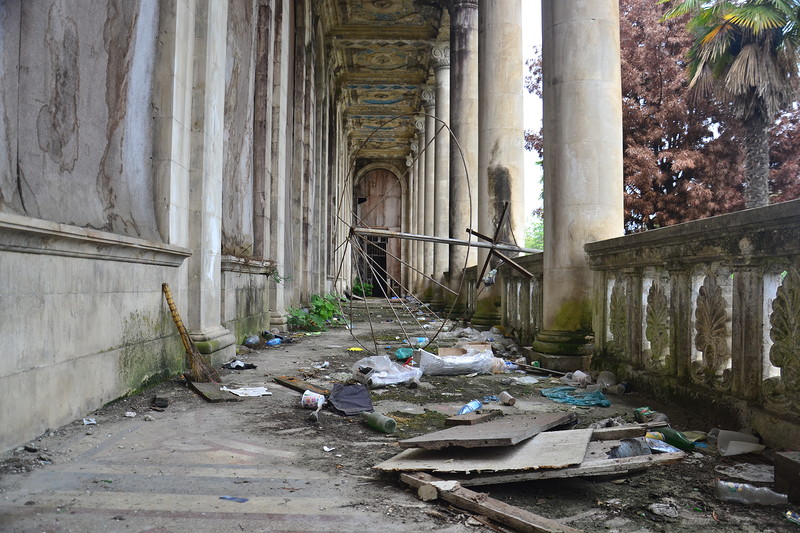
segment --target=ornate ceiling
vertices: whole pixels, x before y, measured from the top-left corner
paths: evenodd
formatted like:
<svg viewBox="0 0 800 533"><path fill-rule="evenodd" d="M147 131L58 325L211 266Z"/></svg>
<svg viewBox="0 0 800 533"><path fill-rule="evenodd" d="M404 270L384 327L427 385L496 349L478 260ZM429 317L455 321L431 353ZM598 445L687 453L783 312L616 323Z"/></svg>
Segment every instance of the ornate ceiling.
<svg viewBox="0 0 800 533"><path fill-rule="evenodd" d="M439 0L319 0L319 12L326 36L327 51L331 53L338 97L343 107L351 153L358 151L357 158L380 159L401 158L408 154L414 131L415 119L421 108L423 89L433 81L429 66L431 47L438 41L449 42L449 19Z"/></svg>

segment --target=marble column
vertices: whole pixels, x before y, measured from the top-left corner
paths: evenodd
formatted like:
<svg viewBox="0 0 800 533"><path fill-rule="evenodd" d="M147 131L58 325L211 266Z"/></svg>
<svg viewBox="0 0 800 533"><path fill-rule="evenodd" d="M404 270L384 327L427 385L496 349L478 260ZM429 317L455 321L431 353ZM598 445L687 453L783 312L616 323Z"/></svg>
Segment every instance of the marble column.
<svg viewBox="0 0 800 533"><path fill-rule="evenodd" d="M494 236L505 202L509 205L497 239L506 242L524 239L524 186L523 179L524 129L523 125L522 80L523 67L522 54L521 0L484 0L479 7L479 86L479 129L478 228L483 235ZM475 312L471 319L474 326L487 329L501 323L501 293L499 285L481 286L475 305ZM488 250L482 248L478 253L478 275L488 256ZM500 262L494 257L487 268L487 273Z"/></svg>
<svg viewBox="0 0 800 533"><path fill-rule="evenodd" d="M199 0L196 5L194 78L193 82L191 143L189 237L193 255L187 260L189 279L188 288L189 302L187 316L187 326L198 350L218 360L235 355L235 336L221 325L221 258L222 202L225 76L227 17L227 4L208 0Z"/></svg>
<svg viewBox="0 0 800 533"><path fill-rule="evenodd" d="M449 237L448 224L449 214L448 210L442 207L448 204L449 192L450 133L446 126L450 126L450 49L448 45L435 45L431 51L433 67L436 81L435 108L436 122L434 178L434 195L440 207L434 213L434 223L433 234L438 237ZM448 270L448 246L443 244L434 244L433 257L433 279L444 285L444 278L443 273ZM445 291L439 286L435 284L433 297L431 303L435 308L443 308L446 304Z"/></svg>
<svg viewBox="0 0 800 533"><path fill-rule="evenodd" d="M415 233L420 234L424 233L424 214L425 210L424 199L425 152L424 121L422 118L415 120L415 129L417 133L417 142L418 148L415 172L417 186L415 191L416 203L416 212L415 217L416 229ZM424 243L421 241L414 241L414 264L416 275L416 282L414 286L414 293L417 298L420 298L424 287Z"/></svg>
<svg viewBox="0 0 800 533"><path fill-rule="evenodd" d="M275 33L273 65L272 108L271 122L272 126L272 160L270 192L270 258L275 260L280 282L273 283L270 298L270 325L282 329L287 325L286 295L286 284L292 273L286 263L286 231L287 227L286 206L288 185L287 180L289 161L287 157L288 146L287 142L290 104L289 100L291 39L290 16L290 7L287 0L280 0L274 3L275 15Z"/></svg>
<svg viewBox="0 0 800 533"><path fill-rule="evenodd" d="M450 116L451 128L456 142L451 141L450 154L450 186L449 237L464 240L469 238L465 228L477 226L478 126L478 0L452 0L450 7L451 24L450 37L451 57L450 76ZM450 246L448 264L450 286L456 291L460 290L465 266L475 265L477 261L476 249L462 246ZM466 288L461 293L461 299L453 308L455 316L465 310Z"/></svg>
<svg viewBox="0 0 800 533"><path fill-rule="evenodd" d="M588 356L592 351L592 273L585 260L583 244L623 235L623 194L619 14L618 0L543 0L544 134L545 222L543 328L532 348L543 355L547 367L575 369L588 364L588 357L578 358L569 356Z"/></svg>
<svg viewBox="0 0 800 533"><path fill-rule="evenodd" d="M406 173L406 180L407 186L405 192L405 199L403 209L402 231L408 233L412 232L411 225L411 219L413 214L412 203L411 199L413 194L414 186L414 163L413 154L409 153L406 157L405 163L407 168ZM405 239L401 239L401 257L404 263L401 263L401 295L408 295L411 284L411 279L412 273L410 268L407 264L411 255L411 245L412 241Z"/></svg>
<svg viewBox="0 0 800 533"><path fill-rule="evenodd" d="M434 187L435 143L435 88L426 87L422 93L425 115L425 172L423 185L424 193L424 211L423 234L430 236L434 234L434 210L442 209L446 205L435 201ZM433 242L423 242L423 271L425 276L423 289L420 296L424 302L430 302L433 295L433 253Z"/></svg>

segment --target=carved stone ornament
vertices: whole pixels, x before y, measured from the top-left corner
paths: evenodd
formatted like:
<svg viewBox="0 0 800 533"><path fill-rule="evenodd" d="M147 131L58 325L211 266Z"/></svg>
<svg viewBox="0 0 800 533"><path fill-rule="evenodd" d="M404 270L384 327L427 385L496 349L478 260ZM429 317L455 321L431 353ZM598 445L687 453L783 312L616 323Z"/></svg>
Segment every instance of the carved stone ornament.
<svg viewBox="0 0 800 533"><path fill-rule="evenodd" d="M773 342L769 355L771 364L780 368L780 376L767 379L764 383L765 401L771 408L796 414L800 406L800 269L793 267L788 270L772 304L772 312L770 316L770 337Z"/></svg>
<svg viewBox="0 0 800 533"><path fill-rule="evenodd" d="M431 50L432 65L435 71L444 68L450 68L450 47L447 45L434 45Z"/></svg>
<svg viewBox="0 0 800 533"><path fill-rule="evenodd" d="M670 358L668 352L669 344L670 326L669 303L665 292L658 279L654 279L648 292L645 319L646 326L645 335L650 344L649 357L644 361L647 367L653 369L661 369L668 365Z"/></svg>
<svg viewBox="0 0 800 533"><path fill-rule="evenodd" d="M429 88L426 88L422 90L421 98L426 109L435 106L435 91Z"/></svg>
<svg viewBox="0 0 800 533"><path fill-rule="evenodd" d="M621 280L616 280L611 292L610 303L609 327L612 335L611 344L612 350L618 354L623 354L626 352L627 338L627 304L626 300L625 287Z"/></svg>
<svg viewBox="0 0 800 533"><path fill-rule="evenodd" d="M691 374L695 381L722 389L728 389L730 385L730 371L728 367L731 357L728 344L729 332L728 324L729 318L722 289L717 283L714 276L707 275L701 287L696 301L695 322L695 346L702 355L701 359L693 362L691 366Z"/></svg>

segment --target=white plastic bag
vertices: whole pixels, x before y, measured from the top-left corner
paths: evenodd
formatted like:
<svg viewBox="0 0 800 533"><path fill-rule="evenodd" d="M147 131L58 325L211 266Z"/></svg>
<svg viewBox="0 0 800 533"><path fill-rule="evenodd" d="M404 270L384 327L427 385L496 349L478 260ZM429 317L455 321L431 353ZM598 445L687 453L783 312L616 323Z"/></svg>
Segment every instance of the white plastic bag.
<svg viewBox="0 0 800 533"><path fill-rule="evenodd" d="M394 362L387 356L372 356L361 359L354 364L352 368L352 372L356 380L366 385L371 388L377 388L395 384L406 383L415 379L419 379L423 373L421 369L403 365Z"/></svg>
<svg viewBox="0 0 800 533"><path fill-rule="evenodd" d="M462 375L475 373L486 374L490 374L495 364L493 353L490 348L487 350L477 351L469 350L464 355L448 356L439 356L421 349L415 351L414 361L418 363L423 374L430 375Z"/></svg>

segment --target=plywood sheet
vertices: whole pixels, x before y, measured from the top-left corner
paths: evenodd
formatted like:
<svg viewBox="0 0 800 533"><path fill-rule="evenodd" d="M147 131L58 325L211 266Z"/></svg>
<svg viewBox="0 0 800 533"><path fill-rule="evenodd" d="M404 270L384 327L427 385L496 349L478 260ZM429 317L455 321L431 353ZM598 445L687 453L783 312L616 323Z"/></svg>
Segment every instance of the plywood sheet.
<svg viewBox="0 0 800 533"><path fill-rule="evenodd" d="M491 410L489 411L475 411L461 415L452 416L445 419L445 426L449 427L467 425L474 425L480 423L484 423L488 421L502 416L504 414L499 410Z"/></svg>
<svg viewBox="0 0 800 533"><path fill-rule="evenodd" d="M451 473L500 472L563 468L580 464L585 457L588 444L592 434L592 429L544 432L516 446L509 446L485 448L430 450L422 449L412 449L404 451L396 456L373 467L385 471L429 471ZM474 427L480 427L492 423L488 422Z"/></svg>
<svg viewBox="0 0 800 533"><path fill-rule="evenodd" d="M575 417L574 413L546 413L509 416L479 424L468 426L458 426L408 439L398 442L401 448L422 448L434 450L454 446L458 446L466 448L502 446L513 446L551 428L567 423Z"/></svg>

